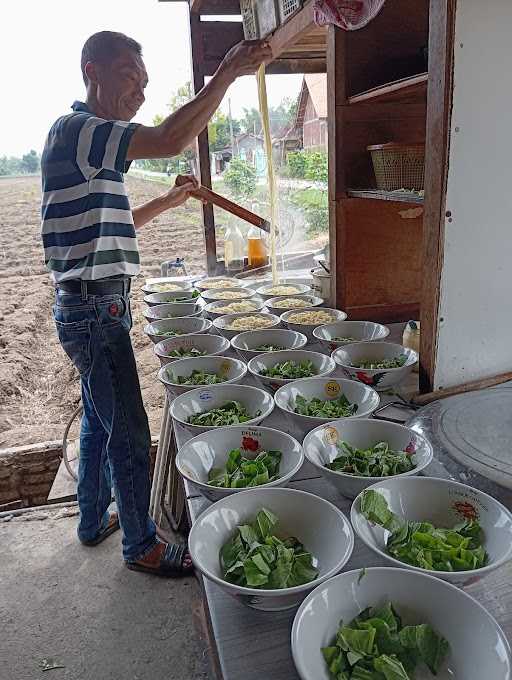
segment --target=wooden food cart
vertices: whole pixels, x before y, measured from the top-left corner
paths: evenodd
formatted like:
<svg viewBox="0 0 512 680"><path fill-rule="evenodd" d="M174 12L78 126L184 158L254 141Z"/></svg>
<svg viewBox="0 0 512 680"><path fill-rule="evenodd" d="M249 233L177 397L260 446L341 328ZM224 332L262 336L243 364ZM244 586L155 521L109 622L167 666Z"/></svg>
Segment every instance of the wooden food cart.
<svg viewBox="0 0 512 680"><path fill-rule="evenodd" d="M512 95L496 78L498 68L508 73L512 58L508 28L512 23L512 5L501 0L388 0L379 15L362 30L346 32L332 25L322 29L314 24L313 0L308 0L269 37L275 60L266 68L268 73L327 73L328 99L329 208L331 265L336 307L345 310L350 318L392 323L421 318L420 392L443 390L446 394L495 385L512 379L509 302L510 221L512 194L508 186L511 138L505 111L510 110ZM232 680L296 678L288 648L291 614L284 612L270 616L244 609L212 584L204 584L217 647L221 676ZM196 93L216 70L227 51L243 37L242 22L202 19L207 16L240 15L239 0L189 0L193 82ZM388 142L425 143L425 193L377 191L368 146ZM508 570L499 570L495 576L469 588L510 632L512 587ZM208 270L211 275L223 270L217 259L213 207L205 204L203 211ZM306 466L292 485L331 499L332 493ZM208 136L206 129L198 139L201 182L211 188ZM187 488L189 514L194 521L206 501ZM357 567L371 564L371 555L356 551L350 563ZM340 497L331 500L347 511Z"/></svg>

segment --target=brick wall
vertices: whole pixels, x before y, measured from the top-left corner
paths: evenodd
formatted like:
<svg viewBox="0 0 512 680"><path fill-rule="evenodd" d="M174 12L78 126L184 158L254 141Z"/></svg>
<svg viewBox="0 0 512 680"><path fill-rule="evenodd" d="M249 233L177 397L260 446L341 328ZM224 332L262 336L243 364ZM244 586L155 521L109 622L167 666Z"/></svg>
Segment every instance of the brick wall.
<svg viewBox="0 0 512 680"><path fill-rule="evenodd" d="M47 442L43 444L4 449L0 454L0 506L19 501L22 507L45 504L46 500L60 463L61 457L61 442Z"/></svg>
<svg viewBox="0 0 512 680"><path fill-rule="evenodd" d="M54 480L62 458L62 445L60 441L55 441L38 444L0 450L0 512L6 505L13 504L9 507L27 507L45 504ZM153 472L157 445L158 441L154 439L150 450L151 464L150 469L152 477Z"/></svg>

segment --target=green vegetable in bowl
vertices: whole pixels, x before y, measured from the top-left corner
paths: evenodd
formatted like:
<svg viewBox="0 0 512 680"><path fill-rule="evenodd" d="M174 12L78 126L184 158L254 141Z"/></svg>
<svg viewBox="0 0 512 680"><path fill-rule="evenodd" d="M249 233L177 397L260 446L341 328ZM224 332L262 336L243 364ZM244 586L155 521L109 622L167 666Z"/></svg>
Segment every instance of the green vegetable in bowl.
<svg viewBox="0 0 512 680"><path fill-rule="evenodd" d="M292 537L281 540L272 533L279 519L266 509L262 509L251 524L238 526L234 537L224 545L220 552L220 563L224 579L240 586L253 588L274 589L288 588L308 583L316 579L318 575L318 569L314 566L313 557L296 538Z"/></svg>
<svg viewBox="0 0 512 680"><path fill-rule="evenodd" d="M361 513L371 522L379 525L391 532L386 545L387 552L396 559L411 565L431 570L452 572L479 569L487 564L488 556L482 544L483 533L478 521L471 519L455 525L452 529L437 528L428 522L412 522L395 515L389 508L383 495L373 490L368 490L363 493L361 501Z"/></svg>
<svg viewBox="0 0 512 680"><path fill-rule="evenodd" d="M277 346L270 344L265 344L257 347L252 350L255 351L267 352L276 351L280 351L285 349L285 348L278 346Z"/></svg>
<svg viewBox="0 0 512 680"><path fill-rule="evenodd" d="M382 607L368 608L364 610L348 624L341 623L335 637L330 646L321 649L331 677L335 680L413 680L413 673L418 665L425 664L433 675L437 675L449 650L449 643L427 624L403 627L401 619L391 603L387 602Z"/></svg>
<svg viewBox="0 0 512 680"><path fill-rule="evenodd" d="M260 372L261 375L267 377L275 377L283 379L295 379L309 377L317 374L313 364L311 360L306 360L299 362L289 360L284 362L276 364L272 367L264 369Z"/></svg>
<svg viewBox="0 0 512 680"><path fill-rule="evenodd" d="M352 365L355 367L365 369L390 369L402 367L407 361L407 357L404 353L398 357L391 359L384 359L380 360L376 359L368 359L357 362Z"/></svg>
<svg viewBox="0 0 512 680"><path fill-rule="evenodd" d="M355 338L351 337L335 337L331 338L331 341L340 342L355 342L356 340Z"/></svg>
<svg viewBox="0 0 512 680"><path fill-rule="evenodd" d="M208 484L212 486L224 488L238 488L253 487L275 481L279 477L278 473L282 454L280 451L262 451L253 459L249 459L243 456L240 449L235 449L229 452L227 463L223 469L213 468L210 472L208 478Z"/></svg>
<svg viewBox="0 0 512 680"><path fill-rule="evenodd" d="M249 414L244 406L239 401L229 401L221 407L214 408L208 411L193 415L188 418L187 423L202 426L223 426L241 424L258 417L262 413L258 411L253 415Z"/></svg>
<svg viewBox="0 0 512 680"><path fill-rule="evenodd" d="M181 335L185 334L185 331L177 329L170 329L170 330L158 332L156 335L164 337L172 337Z"/></svg>
<svg viewBox="0 0 512 680"><path fill-rule="evenodd" d="M309 400L300 395L296 397L294 412L301 415L323 418L332 418L349 417L354 415L358 408L358 404L350 403L346 396L342 394L338 398L331 400L322 400L316 397Z"/></svg>
<svg viewBox="0 0 512 680"><path fill-rule="evenodd" d="M171 371L168 375L171 382L180 385L206 385L224 382L227 379L222 377L215 373L209 373L195 368L189 376L176 376Z"/></svg>
<svg viewBox="0 0 512 680"><path fill-rule="evenodd" d="M207 354L207 350L201 350L193 346L188 348L184 347L178 348L173 350L168 353L168 356L173 357L177 357L181 358L186 357L196 357L203 356Z"/></svg>
<svg viewBox="0 0 512 680"><path fill-rule="evenodd" d="M416 467L410 455L405 451L398 451L392 450L387 442L380 442L367 449L360 449L351 445L347 442L342 441L337 444L340 454L331 463L327 463L326 467L335 471L358 476L373 477L384 477L396 475L411 471Z"/></svg>

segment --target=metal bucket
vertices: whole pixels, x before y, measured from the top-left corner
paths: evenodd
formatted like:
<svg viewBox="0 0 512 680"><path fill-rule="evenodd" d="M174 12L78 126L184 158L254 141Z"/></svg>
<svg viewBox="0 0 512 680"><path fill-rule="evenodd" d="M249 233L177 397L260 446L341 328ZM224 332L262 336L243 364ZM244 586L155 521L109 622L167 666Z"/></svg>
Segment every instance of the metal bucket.
<svg viewBox="0 0 512 680"><path fill-rule="evenodd" d="M328 306L332 306L331 293L331 275L322 268L320 267L311 270L312 278L312 289L316 296L323 298L326 305Z"/></svg>

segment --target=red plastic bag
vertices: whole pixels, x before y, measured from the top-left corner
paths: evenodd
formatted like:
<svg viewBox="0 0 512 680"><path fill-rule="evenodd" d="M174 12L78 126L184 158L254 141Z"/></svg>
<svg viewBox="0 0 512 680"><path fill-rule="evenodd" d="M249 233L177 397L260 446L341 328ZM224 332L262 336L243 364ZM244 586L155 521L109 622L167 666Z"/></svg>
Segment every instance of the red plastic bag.
<svg viewBox="0 0 512 680"><path fill-rule="evenodd" d="M379 13L384 4L385 0L314 0L314 20L317 25L322 26L329 24L334 24L345 30L356 30L364 27Z"/></svg>

